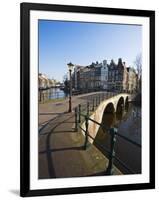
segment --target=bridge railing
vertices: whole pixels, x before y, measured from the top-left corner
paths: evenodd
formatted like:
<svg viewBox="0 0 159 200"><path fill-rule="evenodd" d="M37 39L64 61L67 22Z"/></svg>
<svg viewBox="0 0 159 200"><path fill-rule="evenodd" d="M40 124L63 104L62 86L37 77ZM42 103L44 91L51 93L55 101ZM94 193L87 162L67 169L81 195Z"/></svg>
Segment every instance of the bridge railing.
<svg viewBox="0 0 159 200"><path fill-rule="evenodd" d="M69 93L65 93L63 90L55 91L57 90L52 90L52 88L47 88L49 89L39 89L38 94L38 100L40 103L44 103L49 100L55 100L64 99L68 97L69 97ZM106 94L108 95L113 94L117 94L117 92L111 92L101 91L97 91L99 92L103 92L100 94L96 96L99 98L102 98L102 94L105 95L103 94L107 95ZM72 95L72 96L81 95L79 94L84 94L86 93L73 92ZM96 99L98 100L100 99Z"/></svg>
<svg viewBox="0 0 159 200"><path fill-rule="evenodd" d="M83 122L84 120L84 116L83 119L81 113L86 114L89 116L91 113L95 111L95 110L101 102L110 98L116 95L118 95L118 93L116 92L106 92L104 93L100 93L93 95L85 97L86 98L87 98L85 103L81 104L78 105L78 109L77 109L79 114L78 115L79 120L78 120L80 124L82 120Z"/></svg>
<svg viewBox="0 0 159 200"><path fill-rule="evenodd" d="M75 118L79 117L78 118L78 123L80 123L84 121L85 120L83 115L81 114L87 114L88 117L92 112L96 111L95 110L101 102L118 94L119 93L107 92L105 93L101 93L90 96L92 97L88 96L87 99L87 101L85 103L81 104L79 104L77 110L78 116L76 116L76 111L75 113ZM75 124L77 124L76 121L75 119ZM76 110L76 108L74 109Z"/></svg>
<svg viewBox="0 0 159 200"><path fill-rule="evenodd" d="M83 105L79 105L79 106L75 108L75 128L77 132L79 128L80 129L84 132L85 136L84 146L83 144L84 150L88 149L87 148L89 143L88 138L90 138L94 141L93 142L95 141L98 146L102 149L102 151L107 153L109 162L106 170L106 174L108 175L112 175L114 170L114 160L115 160L125 169L130 173L133 174L135 174L134 170L130 169L120 158L115 155L115 148L116 138L119 137L128 142L136 146L137 147L141 148L141 145L134 141L124 136L118 132L117 128L113 127L114 128L109 128L105 125L94 120L89 117L90 113L90 112L94 111L96 106L100 103L99 99L96 100L98 103L96 104L95 100L92 100L94 102L90 108L90 104L88 101L84 108ZM97 141L90 135L88 130L89 124L90 121L100 126L105 131L110 135L110 149L107 148L101 144ZM85 123L85 129L80 125L83 123ZM102 101L105 97L106 99L106 96L102 98ZM109 97L113 96L109 94Z"/></svg>

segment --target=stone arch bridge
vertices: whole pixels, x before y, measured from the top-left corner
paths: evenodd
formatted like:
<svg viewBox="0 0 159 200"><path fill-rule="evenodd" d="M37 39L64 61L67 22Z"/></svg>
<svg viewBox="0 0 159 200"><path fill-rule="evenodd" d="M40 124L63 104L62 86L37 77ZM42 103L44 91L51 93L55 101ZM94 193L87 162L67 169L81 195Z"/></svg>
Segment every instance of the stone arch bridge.
<svg viewBox="0 0 159 200"><path fill-rule="evenodd" d="M127 93L120 93L108 99L104 100L100 103L96 109L89 117L95 121L96 121L101 124L104 112L109 112L111 113L118 112L122 111L120 110L127 107L129 101L131 101L131 95ZM100 126L99 125L95 123L90 120L89 119L88 129L88 133L94 138L95 138L97 133ZM85 131L85 121L82 125L82 127ZM93 143L93 141L89 136L89 142Z"/></svg>

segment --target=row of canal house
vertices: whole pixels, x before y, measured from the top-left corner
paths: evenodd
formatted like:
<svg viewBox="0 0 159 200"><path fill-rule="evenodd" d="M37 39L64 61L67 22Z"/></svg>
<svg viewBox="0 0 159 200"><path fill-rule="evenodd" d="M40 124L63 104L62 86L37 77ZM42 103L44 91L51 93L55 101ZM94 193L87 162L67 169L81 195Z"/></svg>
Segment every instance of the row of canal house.
<svg viewBox="0 0 159 200"><path fill-rule="evenodd" d="M57 86L56 85L56 81L53 79L49 79L45 74L39 73L38 78L38 83L39 89L45 89L53 87Z"/></svg>
<svg viewBox="0 0 159 200"><path fill-rule="evenodd" d="M75 65L74 72L72 76L73 86L75 90L85 91L86 92L99 90L103 89L104 90L108 90L112 91L113 90L134 92L137 88L138 77L136 72L133 68L129 67L127 67L125 62L122 62L122 61L121 57L120 59L119 57L117 65L112 59L109 65L106 60L102 60L104 61L100 63L97 62L90 65L86 66Z"/></svg>

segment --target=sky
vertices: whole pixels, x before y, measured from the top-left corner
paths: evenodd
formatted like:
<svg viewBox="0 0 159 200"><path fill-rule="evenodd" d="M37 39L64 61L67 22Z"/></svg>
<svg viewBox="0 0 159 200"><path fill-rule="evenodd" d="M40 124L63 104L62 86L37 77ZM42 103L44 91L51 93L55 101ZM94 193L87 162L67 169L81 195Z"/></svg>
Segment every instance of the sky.
<svg viewBox="0 0 159 200"><path fill-rule="evenodd" d="M77 64L85 66L97 61L101 62L106 59L109 65L111 59L113 59L117 64L118 58L122 58L123 62L126 62L127 66L134 66L134 61L137 55L142 52L142 26L136 25L128 25L95 23L73 22L69 22L49 20L39 20L39 73L45 73L49 78L53 78L59 81L63 81L64 75L68 72L67 63L72 62L73 64Z"/></svg>

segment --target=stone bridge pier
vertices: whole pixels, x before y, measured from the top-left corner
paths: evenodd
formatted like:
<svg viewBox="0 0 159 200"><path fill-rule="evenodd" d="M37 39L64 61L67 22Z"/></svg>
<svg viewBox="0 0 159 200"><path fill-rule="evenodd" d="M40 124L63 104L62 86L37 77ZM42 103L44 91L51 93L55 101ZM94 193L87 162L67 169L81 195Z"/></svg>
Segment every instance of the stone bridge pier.
<svg viewBox="0 0 159 200"><path fill-rule="evenodd" d="M124 107L124 110L127 106L129 101L131 101L131 95L126 93L123 93L119 94L103 101L100 103L96 109L89 117L95 121L96 121L101 124L104 112L113 113L117 112L121 112ZM99 125L95 123L90 120L89 119L88 129L88 133L94 138L95 138L97 133L100 126ZM85 131L85 121L82 125L82 127ZM90 137L88 142L93 143L93 141ZM84 135L84 132L83 133Z"/></svg>

